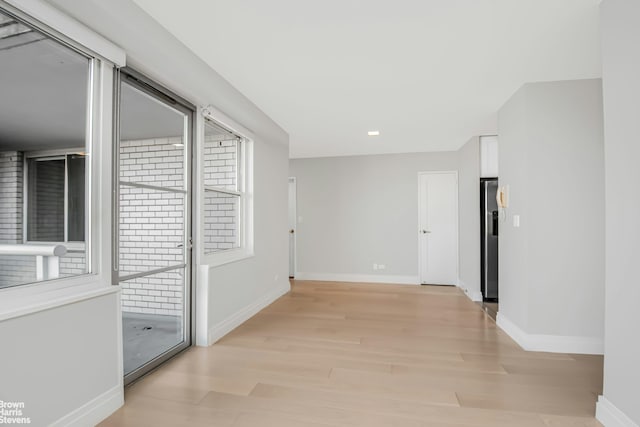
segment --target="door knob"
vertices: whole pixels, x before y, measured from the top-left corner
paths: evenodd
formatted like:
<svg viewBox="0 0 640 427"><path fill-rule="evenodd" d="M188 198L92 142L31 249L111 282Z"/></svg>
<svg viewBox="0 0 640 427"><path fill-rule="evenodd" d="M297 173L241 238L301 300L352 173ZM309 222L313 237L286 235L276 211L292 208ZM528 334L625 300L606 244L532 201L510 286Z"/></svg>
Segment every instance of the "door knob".
<svg viewBox="0 0 640 427"><path fill-rule="evenodd" d="M294 234L295 230L294 229L290 229L289 233L292 234Z"/></svg>
<svg viewBox="0 0 640 427"><path fill-rule="evenodd" d="M422 230L420 231L424 234L427 234L432 233L430 231L426 230Z"/></svg>

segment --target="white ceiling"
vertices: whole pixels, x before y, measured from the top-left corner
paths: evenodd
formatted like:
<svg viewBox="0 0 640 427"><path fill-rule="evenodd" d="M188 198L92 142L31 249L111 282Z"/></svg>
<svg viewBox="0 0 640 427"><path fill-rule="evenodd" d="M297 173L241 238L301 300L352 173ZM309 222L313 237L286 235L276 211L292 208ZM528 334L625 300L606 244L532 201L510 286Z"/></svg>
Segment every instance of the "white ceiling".
<svg viewBox="0 0 640 427"><path fill-rule="evenodd" d="M13 37L14 47L6 47L0 50L0 151L11 150L19 150L24 151L82 146L85 138L85 119L87 84L89 64L86 58L50 40L44 39L35 32Z"/></svg>
<svg viewBox="0 0 640 427"><path fill-rule="evenodd" d="M254 102L291 135L290 157L307 157L381 153L455 150L474 135L496 133L496 111L524 82L601 77L598 25L598 0L327 0L321 1L279 0L184 0L177 2L150 0L133 0ZM380 130L380 137L367 137L368 130Z"/></svg>
<svg viewBox="0 0 640 427"><path fill-rule="evenodd" d="M185 118L184 114L161 102L128 84L123 84L121 90L120 132L122 140L134 140L171 137L177 137L184 134Z"/></svg>

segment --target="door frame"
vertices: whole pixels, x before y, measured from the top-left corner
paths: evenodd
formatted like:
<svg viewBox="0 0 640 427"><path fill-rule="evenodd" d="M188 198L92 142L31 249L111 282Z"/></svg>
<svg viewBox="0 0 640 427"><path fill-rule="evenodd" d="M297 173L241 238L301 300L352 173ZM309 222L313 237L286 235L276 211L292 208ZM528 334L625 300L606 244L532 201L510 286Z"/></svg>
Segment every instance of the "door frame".
<svg viewBox="0 0 640 427"><path fill-rule="evenodd" d="M290 196L290 192L291 184L293 184L293 199L294 203L293 208L293 223L294 221L293 230L293 247L289 246L289 263L291 263L291 257L293 254L293 276L291 276L292 271L289 271L289 278L295 278L297 274L297 181L296 177L288 177L288 196ZM291 207L289 204L288 209L288 214L290 214ZM291 265L289 265L289 269L291 269Z"/></svg>
<svg viewBox="0 0 640 427"><path fill-rule="evenodd" d="M149 373L181 352L194 345L195 341L195 319L194 296L196 281L196 270L193 265L194 259L193 254L194 248L193 241L194 231L197 231L194 221L194 185L196 171L194 160L194 156L196 145L196 106L158 83L133 69L127 67L114 70L113 135L113 174L112 191L113 195L112 236L112 284L119 287L119 253L120 187L120 140L121 90L122 84L125 78L129 85L185 114L187 123L185 134L188 143L185 143L185 210L184 214L185 226L184 243L186 247L184 273L185 283L183 331L183 342L171 348L124 376L124 386L128 385L145 375ZM120 325L122 326L122 314L120 309Z"/></svg>
<svg viewBox="0 0 640 427"><path fill-rule="evenodd" d="M456 275L455 282L451 285L458 287L459 285L459 178L457 170L444 170L440 171L421 171L417 173L418 201L417 209L418 213L417 222L417 231L418 235L417 239L418 251L418 285L425 285L422 280L423 276L423 269L422 265L423 253L421 242L421 226L420 222L421 218L421 202L423 195L421 180L422 175L451 174L455 176L456 183L455 188L455 221L456 239L455 243L456 251Z"/></svg>

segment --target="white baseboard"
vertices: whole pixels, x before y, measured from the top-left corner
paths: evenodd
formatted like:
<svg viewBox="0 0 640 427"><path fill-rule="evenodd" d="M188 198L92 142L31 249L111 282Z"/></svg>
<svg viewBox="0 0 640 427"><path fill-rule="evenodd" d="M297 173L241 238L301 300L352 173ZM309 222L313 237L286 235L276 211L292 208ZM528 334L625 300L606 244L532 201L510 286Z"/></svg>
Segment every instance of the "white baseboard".
<svg viewBox="0 0 640 427"><path fill-rule="evenodd" d="M597 402L596 409L596 419L602 423L606 427L640 427L639 425L632 420L624 413L614 405L604 396L600 395Z"/></svg>
<svg viewBox="0 0 640 427"><path fill-rule="evenodd" d="M258 300L235 313L212 327L208 331L208 345L211 345L219 340L234 329L249 319L263 309L285 294L290 291L290 286L288 280L284 285L274 289Z"/></svg>
<svg viewBox="0 0 640 427"><path fill-rule="evenodd" d="M459 279L458 279L456 286L460 288L471 301L476 302L482 302L483 300L483 296L481 292L479 291L472 291L468 289L464 283L464 282Z"/></svg>
<svg viewBox="0 0 640 427"><path fill-rule="evenodd" d="M497 325L525 350L533 351L561 353L604 355L604 340L591 337L529 334L524 331L514 323L502 314L498 312L496 321Z"/></svg>
<svg viewBox="0 0 640 427"><path fill-rule="evenodd" d="M295 279L298 280L322 281L341 282L375 283L388 284L396 284L419 285L419 280L418 276L406 276L384 275L345 274L317 273L313 273L297 272Z"/></svg>
<svg viewBox="0 0 640 427"><path fill-rule="evenodd" d="M463 290L468 297L469 297L471 301L476 302L481 302L483 301L483 297L481 292L477 291L471 291L467 289L463 289Z"/></svg>
<svg viewBox="0 0 640 427"><path fill-rule="evenodd" d="M111 389L70 413L64 416L52 424L53 427L82 427L92 425L96 425L108 417L121 407L124 403L124 389L122 384Z"/></svg>

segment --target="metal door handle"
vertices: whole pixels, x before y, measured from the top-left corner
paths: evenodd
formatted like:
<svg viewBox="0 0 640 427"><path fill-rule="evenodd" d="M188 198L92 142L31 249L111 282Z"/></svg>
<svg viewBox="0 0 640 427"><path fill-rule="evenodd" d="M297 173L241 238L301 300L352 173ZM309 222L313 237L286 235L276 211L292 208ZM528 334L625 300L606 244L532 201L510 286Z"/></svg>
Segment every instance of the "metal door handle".
<svg viewBox="0 0 640 427"><path fill-rule="evenodd" d="M426 230L422 230L420 231L424 234L427 234L432 233L430 231Z"/></svg>

